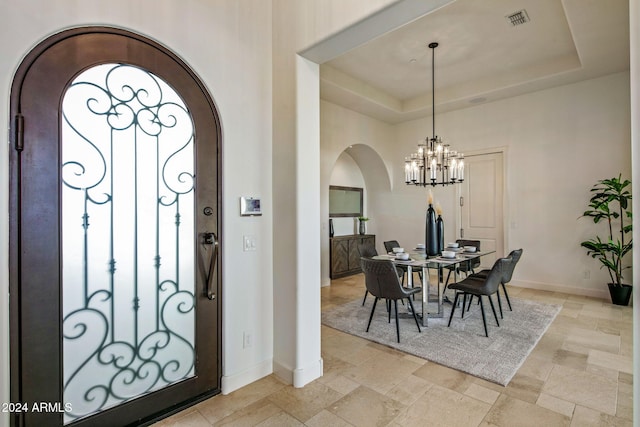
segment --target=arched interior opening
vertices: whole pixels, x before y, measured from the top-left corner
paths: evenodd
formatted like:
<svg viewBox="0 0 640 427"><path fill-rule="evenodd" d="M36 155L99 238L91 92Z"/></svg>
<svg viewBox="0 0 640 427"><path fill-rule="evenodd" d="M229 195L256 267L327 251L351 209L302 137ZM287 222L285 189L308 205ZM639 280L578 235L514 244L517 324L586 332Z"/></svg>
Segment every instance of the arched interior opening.
<svg viewBox="0 0 640 427"><path fill-rule="evenodd" d="M323 216L332 220L335 236L358 234L358 222L357 217L331 217L329 213L329 200L328 191L330 185L334 186L355 187L363 189L363 216L371 219L367 224L367 234L375 234L377 229L375 218L378 207L385 194L389 194L391 190L391 181L390 172L379 153L368 144L355 144L349 146L342 151L333 153L333 159L326 171L327 181L322 183L321 202ZM322 283L324 287L329 284L330 263L329 256L329 230L323 234L322 245ZM378 250L382 249L382 242L377 242Z"/></svg>

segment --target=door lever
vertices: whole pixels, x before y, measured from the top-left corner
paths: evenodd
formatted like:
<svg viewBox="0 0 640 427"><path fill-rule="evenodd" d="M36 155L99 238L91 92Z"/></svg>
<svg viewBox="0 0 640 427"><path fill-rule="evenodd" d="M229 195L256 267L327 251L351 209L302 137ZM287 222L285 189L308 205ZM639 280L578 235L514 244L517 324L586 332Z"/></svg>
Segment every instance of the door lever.
<svg viewBox="0 0 640 427"><path fill-rule="evenodd" d="M213 300L217 297L212 285L215 269L217 263L218 249L219 243L216 234L212 232L204 232L204 244L213 245L212 255L211 256L208 274L207 274L205 291L209 300Z"/></svg>

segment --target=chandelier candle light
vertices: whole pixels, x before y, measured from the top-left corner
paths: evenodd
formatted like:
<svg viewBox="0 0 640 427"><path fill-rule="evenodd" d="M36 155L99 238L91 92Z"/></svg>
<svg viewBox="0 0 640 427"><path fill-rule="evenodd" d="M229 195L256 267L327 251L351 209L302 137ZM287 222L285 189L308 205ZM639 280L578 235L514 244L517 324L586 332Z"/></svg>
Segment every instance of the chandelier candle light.
<svg viewBox="0 0 640 427"><path fill-rule="evenodd" d="M426 138L418 143L418 150L409 157L405 157L405 181L407 185L427 186L446 185L460 183L464 180L464 155L455 151L450 148L449 144L444 144L441 139L435 133L435 49L439 43L433 42L428 45L432 50L432 114L433 118L432 127L433 134L431 138Z"/></svg>

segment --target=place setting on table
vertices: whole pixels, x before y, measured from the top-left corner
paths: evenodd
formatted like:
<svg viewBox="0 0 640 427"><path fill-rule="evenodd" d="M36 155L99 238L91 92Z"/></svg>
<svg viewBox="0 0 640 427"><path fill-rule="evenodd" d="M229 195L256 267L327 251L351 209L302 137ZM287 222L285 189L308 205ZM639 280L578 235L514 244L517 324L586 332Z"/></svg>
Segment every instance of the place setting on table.
<svg viewBox="0 0 640 427"><path fill-rule="evenodd" d="M456 243L449 243L447 247L438 255L432 256L427 255L423 244L419 244L412 250L408 252L402 247L393 248L393 251L386 254L377 256L378 259L388 259L393 261L397 265L408 265L420 267L426 264L428 268L437 268L438 264L449 265L460 263L469 260L491 253L492 252L479 252L475 246L458 247Z"/></svg>
<svg viewBox="0 0 640 427"><path fill-rule="evenodd" d="M441 251L441 255L436 258L441 261L447 261L451 262L455 260L474 258L479 256L476 246L466 246L460 247L458 242L451 242Z"/></svg>

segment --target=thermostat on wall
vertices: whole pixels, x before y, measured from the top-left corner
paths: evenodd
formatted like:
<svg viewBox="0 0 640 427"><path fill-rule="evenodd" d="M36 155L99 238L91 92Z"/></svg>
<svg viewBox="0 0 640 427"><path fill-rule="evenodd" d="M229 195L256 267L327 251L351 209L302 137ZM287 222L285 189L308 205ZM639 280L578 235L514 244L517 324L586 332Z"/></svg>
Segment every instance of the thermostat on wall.
<svg viewBox="0 0 640 427"><path fill-rule="evenodd" d="M240 198L240 208L242 216L258 216L262 215L261 211L260 198L244 197L244 196Z"/></svg>

